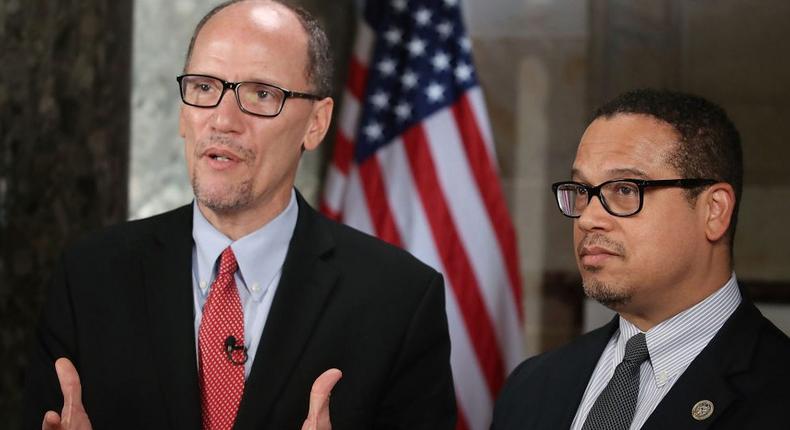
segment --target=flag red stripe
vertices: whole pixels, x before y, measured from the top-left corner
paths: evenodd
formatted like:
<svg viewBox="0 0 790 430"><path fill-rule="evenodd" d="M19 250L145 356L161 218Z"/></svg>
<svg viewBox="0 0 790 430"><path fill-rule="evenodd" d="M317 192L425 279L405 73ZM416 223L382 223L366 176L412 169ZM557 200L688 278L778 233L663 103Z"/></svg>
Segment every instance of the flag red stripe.
<svg viewBox="0 0 790 430"><path fill-rule="evenodd" d="M364 100L364 93L367 80L367 67L361 63L352 55L349 65L347 87L351 93L357 100Z"/></svg>
<svg viewBox="0 0 790 430"><path fill-rule="evenodd" d="M365 198L370 215L371 221L374 227L376 236L398 247L402 247L402 241L396 226L393 214L387 198L387 193L382 174L377 158L374 156L369 157L359 165L360 180L365 194Z"/></svg>
<svg viewBox="0 0 790 430"><path fill-rule="evenodd" d="M521 307L521 286L518 266L515 230L511 221L506 203L499 181L498 176L493 167L493 163L485 144L467 95L465 94L453 105L452 109L470 167L476 182L492 225L495 231L510 281L510 285L516 304L519 320L523 321L523 311Z"/></svg>
<svg viewBox="0 0 790 430"><path fill-rule="evenodd" d="M319 205L319 211L323 214L328 218L334 221L340 222L342 213L333 211L326 202L322 199Z"/></svg>
<svg viewBox="0 0 790 430"><path fill-rule="evenodd" d="M457 419L456 423L455 430L469 430L469 426L467 423L464 411L459 407L457 409Z"/></svg>
<svg viewBox="0 0 790 430"><path fill-rule="evenodd" d="M353 153L354 149L352 141L347 137L338 129L334 143L333 156L333 162L337 169L345 175L349 174L351 164L353 157Z"/></svg>
<svg viewBox="0 0 790 430"><path fill-rule="evenodd" d="M419 194L444 268L458 302L465 325L492 397L496 395L501 387L504 379L504 368L491 318L487 312L470 263L456 228L438 180L435 167L429 151L425 133L420 125L415 125L404 132L403 136L406 152Z"/></svg>

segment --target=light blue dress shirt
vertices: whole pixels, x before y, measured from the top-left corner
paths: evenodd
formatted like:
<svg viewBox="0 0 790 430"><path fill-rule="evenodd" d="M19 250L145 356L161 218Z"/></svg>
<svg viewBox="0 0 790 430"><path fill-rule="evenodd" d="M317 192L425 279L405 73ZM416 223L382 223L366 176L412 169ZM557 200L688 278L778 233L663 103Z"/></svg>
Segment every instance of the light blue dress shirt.
<svg viewBox="0 0 790 430"><path fill-rule="evenodd" d="M240 269L234 275L244 315L244 341L248 354L248 359L245 364L245 380L249 375L261 336L281 275L281 271L296 224L298 213L295 191L292 190L289 204L278 216L259 229L237 240L233 241L211 225L201 212L197 204L193 202L193 230L192 271L195 317L194 324L196 347L203 309L217 271L219 255L230 245L235 255Z"/></svg>

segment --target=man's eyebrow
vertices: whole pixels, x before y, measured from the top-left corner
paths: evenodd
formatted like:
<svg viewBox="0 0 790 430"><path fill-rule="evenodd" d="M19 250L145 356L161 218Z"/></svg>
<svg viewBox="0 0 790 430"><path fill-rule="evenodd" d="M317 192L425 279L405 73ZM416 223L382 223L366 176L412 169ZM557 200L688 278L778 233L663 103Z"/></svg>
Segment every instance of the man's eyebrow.
<svg viewBox="0 0 790 430"><path fill-rule="evenodd" d="M620 177L639 178L644 179L648 178L648 174L641 169L633 168L621 168L617 169L612 169L607 171L607 174L614 176Z"/></svg>
<svg viewBox="0 0 790 430"><path fill-rule="evenodd" d="M629 168L624 168L610 169L605 171L606 176L614 179L621 178L646 179L650 176L644 171L634 167ZM582 179L586 176L579 169L575 167L571 169L571 178Z"/></svg>

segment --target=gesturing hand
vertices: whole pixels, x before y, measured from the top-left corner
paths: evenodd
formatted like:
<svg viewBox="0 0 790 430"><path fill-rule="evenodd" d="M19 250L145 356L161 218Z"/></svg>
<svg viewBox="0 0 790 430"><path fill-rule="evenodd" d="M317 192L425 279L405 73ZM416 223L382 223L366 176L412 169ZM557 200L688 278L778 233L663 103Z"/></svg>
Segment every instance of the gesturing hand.
<svg viewBox="0 0 790 430"><path fill-rule="evenodd" d="M60 415L54 411L49 411L45 413L42 424L42 430L91 430L92 428L89 418L83 406L81 399L81 386L79 376L74 366L70 360L66 358L60 358L54 363L64 400L63 408Z"/></svg>
<svg viewBox="0 0 790 430"><path fill-rule="evenodd" d="M334 368L326 371L319 376L315 381L311 389L308 415L303 424L302 430L331 430L331 425L329 413L329 402L331 391L342 376L342 372Z"/></svg>

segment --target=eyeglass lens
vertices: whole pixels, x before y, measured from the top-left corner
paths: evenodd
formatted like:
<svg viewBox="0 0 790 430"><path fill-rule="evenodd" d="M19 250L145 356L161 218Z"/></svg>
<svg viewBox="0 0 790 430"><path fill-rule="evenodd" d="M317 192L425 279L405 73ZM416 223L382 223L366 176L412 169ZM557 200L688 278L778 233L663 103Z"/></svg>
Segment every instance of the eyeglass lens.
<svg viewBox="0 0 790 430"><path fill-rule="evenodd" d="M626 181L616 181L603 184L600 189L599 197L606 210L614 215L623 216L631 215L639 210L640 200L640 190L637 184ZM578 217L587 206L592 198L589 194L589 189L579 184L561 184L557 189L556 196L561 210L566 216Z"/></svg>
<svg viewBox="0 0 790 430"><path fill-rule="evenodd" d="M267 115L276 115L281 108L285 95L283 91L275 87L261 83L243 82L236 87L237 99L243 109L254 114ZM202 107L214 107L220 102L225 87L221 80L209 77L188 75L183 77L181 83L182 97L187 104Z"/></svg>

